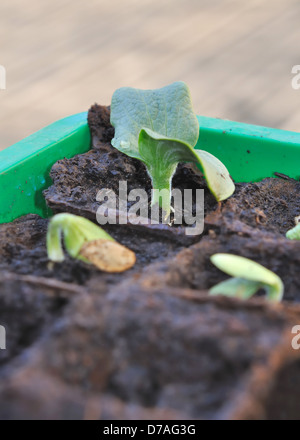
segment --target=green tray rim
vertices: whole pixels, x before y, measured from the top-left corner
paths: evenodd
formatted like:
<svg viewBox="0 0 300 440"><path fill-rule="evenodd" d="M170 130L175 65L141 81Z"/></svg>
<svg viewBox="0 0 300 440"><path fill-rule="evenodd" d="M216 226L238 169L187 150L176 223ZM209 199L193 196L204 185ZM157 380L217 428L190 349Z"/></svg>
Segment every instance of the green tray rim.
<svg viewBox="0 0 300 440"><path fill-rule="evenodd" d="M52 214L46 205L42 192L52 184L49 174L54 163L63 158L70 158L88 151L91 147L91 138L87 120L88 112L82 112L59 120L0 152L0 223L9 222L23 215L31 213L46 217ZM274 172L280 172L298 180L300 175L300 133L238 122L201 116L197 116L200 128L199 139L195 148L206 150L218 157L227 167L231 175L235 181L258 181L266 177L274 177Z"/></svg>

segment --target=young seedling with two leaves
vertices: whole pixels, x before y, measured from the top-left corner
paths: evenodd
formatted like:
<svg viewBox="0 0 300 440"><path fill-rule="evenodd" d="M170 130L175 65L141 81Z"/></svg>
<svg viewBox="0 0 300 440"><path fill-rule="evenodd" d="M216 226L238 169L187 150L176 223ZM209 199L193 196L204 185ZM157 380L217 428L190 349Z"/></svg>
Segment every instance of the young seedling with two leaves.
<svg viewBox="0 0 300 440"><path fill-rule="evenodd" d="M54 262L61 262L65 259L62 244L62 235L63 237L65 249L71 257L94 265L101 270L108 272L122 272L130 268L135 264L136 260L134 252L116 242L113 238L102 229L90 221L84 218L70 214L63 213L55 216L50 220L47 235L47 242L48 258Z"/></svg>
<svg viewBox="0 0 300 440"><path fill-rule="evenodd" d="M176 82L168 86L155 90L142 90L126 87L118 89L113 95L111 105L111 123L115 128L115 134L112 144L115 148L129 156L138 159L144 163L151 178L154 191L152 191L152 206L158 202L168 218L171 210L171 199L172 179L179 162L192 162L199 166L206 178L208 187L218 201L224 200L233 194L235 187L225 166L215 157L206 151L194 149L199 137L199 123L193 110L189 90L184 82ZM168 198L159 197L159 190L167 190L169 194Z"/></svg>
<svg viewBox="0 0 300 440"><path fill-rule="evenodd" d="M283 296L284 288L283 284L280 278L275 274L261 265L253 261L246 258L234 255L220 253L212 256L211 259L212 263L218 268L234 278L222 282L210 289L210 295L216 295L221 294L242 299L247 299L254 295L258 290L263 289L266 291L268 299L274 301L281 301Z"/></svg>

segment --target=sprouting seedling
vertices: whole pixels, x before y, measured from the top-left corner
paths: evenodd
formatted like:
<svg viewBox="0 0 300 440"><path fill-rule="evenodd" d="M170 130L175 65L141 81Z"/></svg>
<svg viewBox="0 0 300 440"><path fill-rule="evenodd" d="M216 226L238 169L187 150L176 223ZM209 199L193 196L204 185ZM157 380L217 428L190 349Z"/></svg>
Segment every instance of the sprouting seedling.
<svg viewBox="0 0 300 440"><path fill-rule="evenodd" d="M66 213L62 213L55 216L50 220L47 235L47 244L48 258L54 262L61 262L65 259L62 244L62 235L63 237L65 249L71 257L81 260L87 263L92 263L100 269L107 272L122 272L130 268L135 264L136 258L134 252L119 244L108 234L101 228L85 218Z"/></svg>
<svg viewBox="0 0 300 440"><path fill-rule="evenodd" d="M280 278L275 274L261 265L249 259L235 255L219 253L212 256L211 259L212 263L218 268L233 278L220 283L210 289L210 294L215 295L222 294L228 296L235 297L243 299L247 299L254 295L259 289L264 289L267 294L267 298L274 301L281 301L283 296L284 286Z"/></svg>
<svg viewBox="0 0 300 440"><path fill-rule="evenodd" d="M194 149L199 136L199 123L193 110L189 90L184 82L176 82L168 86L155 90L142 90L126 87L118 89L113 95L111 106L111 123L115 128L115 136L111 143L115 148L129 156L140 160L145 164L152 181L152 206L158 203L168 216L171 210L171 191L172 179L179 162L192 162L198 165L206 178L209 189L218 201L224 200L233 194L235 188L227 169L218 159L206 151ZM162 198L158 193L162 190L167 190L168 197Z"/></svg>
<svg viewBox="0 0 300 440"><path fill-rule="evenodd" d="M300 240L300 229L299 216L295 218L295 220L296 226L288 231L287 230L286 237L287 238L291 240Z"/></svg>

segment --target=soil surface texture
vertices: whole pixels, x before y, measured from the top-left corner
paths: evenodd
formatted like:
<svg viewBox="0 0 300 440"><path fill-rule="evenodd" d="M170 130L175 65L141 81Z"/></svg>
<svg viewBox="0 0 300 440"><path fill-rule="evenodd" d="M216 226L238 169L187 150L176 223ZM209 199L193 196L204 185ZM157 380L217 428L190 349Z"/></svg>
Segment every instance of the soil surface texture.
<svg viewBox="0 0 300 440"><path fill-rule="evenodd" d="M203 235L186 236L184 226L164 225L109 225L103 226L113 237L136 253L137 263L132 269L121 274L104 273L89 265L66 256L65 262L53 264L47 259L46 244L47 220L31 214L0 226L0 324L6 328L6 350L0 350L0 399L6 404L0 406L0 419L137 419L160 420L217 419L300 419L300 350L292 349L293 327L300 324L300 242L287 240L285 234L295 223L295 218L300 215L300 183L291 179L269 178L257 183L237 183L235 195L218 205L208 190L204 178L190 165L180 164L173 179L173 187L181 189L203 189L205 199L205 225ZM96 222L96 212L100 205L96 198L98 191L105 188L118 192L120 181L127 181L128 191L138 188L145 189L148 195L150 216L151 181L143 164L117 151L110 144L114 131L110 123L110 108L94 105L90 110L88 120L92 137L92 149L87 153L56 162L51 172L53 184L44 195L54 213L67 212L78 214ZM262 292L247 301L220 296L210 297L208 289L228 277L211 264L210 257L219 251L247 257L264 265L282 278L285 287L284 298L280 305L267 302Z"/></svg>

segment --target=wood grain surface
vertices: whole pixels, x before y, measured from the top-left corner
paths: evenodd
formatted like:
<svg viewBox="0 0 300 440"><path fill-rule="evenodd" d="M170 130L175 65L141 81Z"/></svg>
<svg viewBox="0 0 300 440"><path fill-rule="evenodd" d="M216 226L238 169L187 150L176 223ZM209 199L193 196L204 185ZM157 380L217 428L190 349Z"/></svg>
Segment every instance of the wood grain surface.
<svg viewBox="0 0 300 440"><path fill-rule="evenodd" d="M109 104L114 90L124 85L142 88L157 88L177 80L185 80L190 87L196 112L201 115L224 118L296 131L300 131L300 90L294 90L291 85L293 65L300 64L299 46L300 42L300 2L296 0L252 0L245 2L234 0L101 0L63 0L57 1L39 0L0 0L0 64L6 68L7 76L6 90L0 91L0 150L58 119L74 113L87 110L94 102Z"/></svg>

